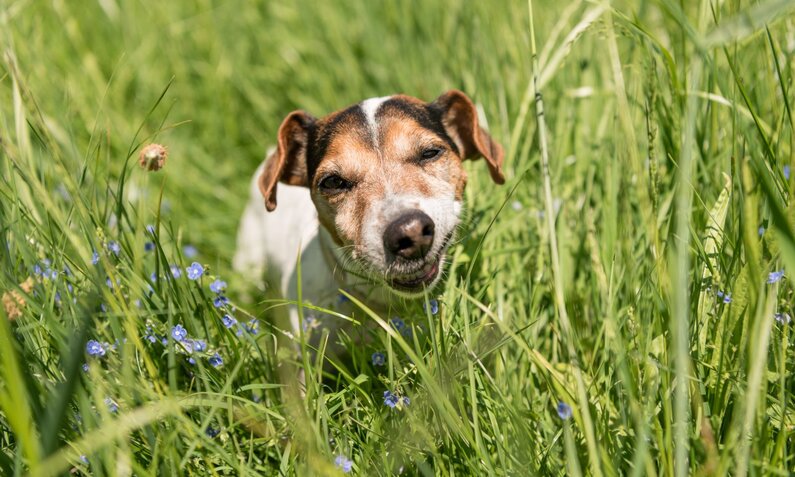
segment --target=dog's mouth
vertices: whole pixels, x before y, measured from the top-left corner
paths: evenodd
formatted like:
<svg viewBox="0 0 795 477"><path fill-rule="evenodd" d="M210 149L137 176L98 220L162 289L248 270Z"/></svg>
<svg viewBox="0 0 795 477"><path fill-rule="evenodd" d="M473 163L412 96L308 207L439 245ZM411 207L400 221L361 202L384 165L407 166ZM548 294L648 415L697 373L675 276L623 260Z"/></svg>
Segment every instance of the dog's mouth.
<svg viewBox="0 0 795 477"><path fill-rule="evenodd" d="M390 285L397 290L410 293L416 293L422 291L422 289L432 284L438 276L441 266L441 253L429 261L416 272L406 275L396 276L390 277Z"/></svg>
<svg viewBox="0 0 795 477"><path fill-rule="evenodd" d="M429 253L420 265L408 272L395 273L387 278L387 282L390 287L399 292L410 295L416 295L421 293L426 289L430 288L436 283L443 265L445 256L452 236L452 232L444 240L442 244L435 253Z"/></svg>

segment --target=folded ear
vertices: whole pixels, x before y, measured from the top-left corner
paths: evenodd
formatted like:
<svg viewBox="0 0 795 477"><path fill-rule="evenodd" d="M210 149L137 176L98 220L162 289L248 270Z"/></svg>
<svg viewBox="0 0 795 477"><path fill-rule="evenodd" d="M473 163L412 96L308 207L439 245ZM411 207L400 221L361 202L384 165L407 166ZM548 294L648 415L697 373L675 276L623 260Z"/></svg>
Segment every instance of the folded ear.
<svg viewBox="0 0 795 477"><path fill-rule="evenodd" d="M294 111L284 119L278 131L277 148L268 159L258 181L259 188L265 200L267 211L273 211L277 206L276 195L278 181L291 185L308 186L306 159L309 129L315 120L312 116L302 111Z"/></svg>
<svg viewBox="0 0 795 477"><path fill-rule="evenodd" d="M489 134L479 126L476 107L470 99L462 92L458 90L450 90L435 100L432 105L441 109L442 121L445 130L459 148L463 159L473 159L481 156L486 160L492 180L498 184L503 184L505 180L501 168L504 154L501 146L491 138Z"/></svg>

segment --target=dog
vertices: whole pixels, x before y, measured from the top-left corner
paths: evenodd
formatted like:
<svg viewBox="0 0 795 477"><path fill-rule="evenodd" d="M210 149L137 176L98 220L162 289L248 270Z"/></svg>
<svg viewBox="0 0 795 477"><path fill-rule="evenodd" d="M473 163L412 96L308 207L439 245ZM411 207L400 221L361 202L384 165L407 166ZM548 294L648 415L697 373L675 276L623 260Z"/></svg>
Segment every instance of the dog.
<svg viewBox="0 0 795 477"><path fill-rule="evenodd" d="M372 98L318 119L299 109L286 116L278 130L276 147L254 173L249 200L241 220L233 266L245 278L259 285L268 284L285 299L299 299L298 266L300 255L301 301L324 308L338 305L341 288L376 311L390 313L394 303L418 302L439 283L448 250L460 221L463 192L468 179L461 161L483 157L494 183L503 184L503 149L479 124L476 106L463 92L451 89L430 103L405 95ZM329 315L318 322L333 334L350 322ZM306 331L307 323L300 323L297 308L289 309L291 333Z"/></svg>

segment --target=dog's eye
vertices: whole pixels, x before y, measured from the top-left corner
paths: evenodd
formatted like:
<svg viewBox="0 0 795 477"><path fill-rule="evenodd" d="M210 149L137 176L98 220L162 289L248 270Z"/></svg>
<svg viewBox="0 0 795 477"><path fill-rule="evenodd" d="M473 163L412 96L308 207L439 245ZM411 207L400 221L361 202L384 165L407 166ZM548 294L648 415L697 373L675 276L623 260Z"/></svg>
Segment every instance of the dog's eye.
<svg viewBox="0 0 795 477"><path fill-rule="evenodd" d="M352 187L352 183L348 181L337 175L332 174L324 178L319 182L318 187L325 193L330 194L334 194L342 192L348 190Z"/></svg>
<svg viewBox="0 0 795 477"><path fill-rule="evenodd" d="M420 162L426 162L430 161L439 156L442 150L438 148L427 148L421 153L421 157Z"/></svg>

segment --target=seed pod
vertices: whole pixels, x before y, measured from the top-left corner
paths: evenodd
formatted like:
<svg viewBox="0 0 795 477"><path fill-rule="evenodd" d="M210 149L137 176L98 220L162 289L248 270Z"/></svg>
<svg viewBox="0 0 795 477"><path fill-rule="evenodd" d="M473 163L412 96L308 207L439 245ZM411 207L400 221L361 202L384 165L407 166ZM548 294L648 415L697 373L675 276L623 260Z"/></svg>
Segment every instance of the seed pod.
<svg viewBox="0 0 795 477"><path fill-rule="evenodd" d="M149 144L142 149L139 156L139 163L142 168L149 171L157 171L164 167L168 152L164 145L157 144Z"/></svg>

